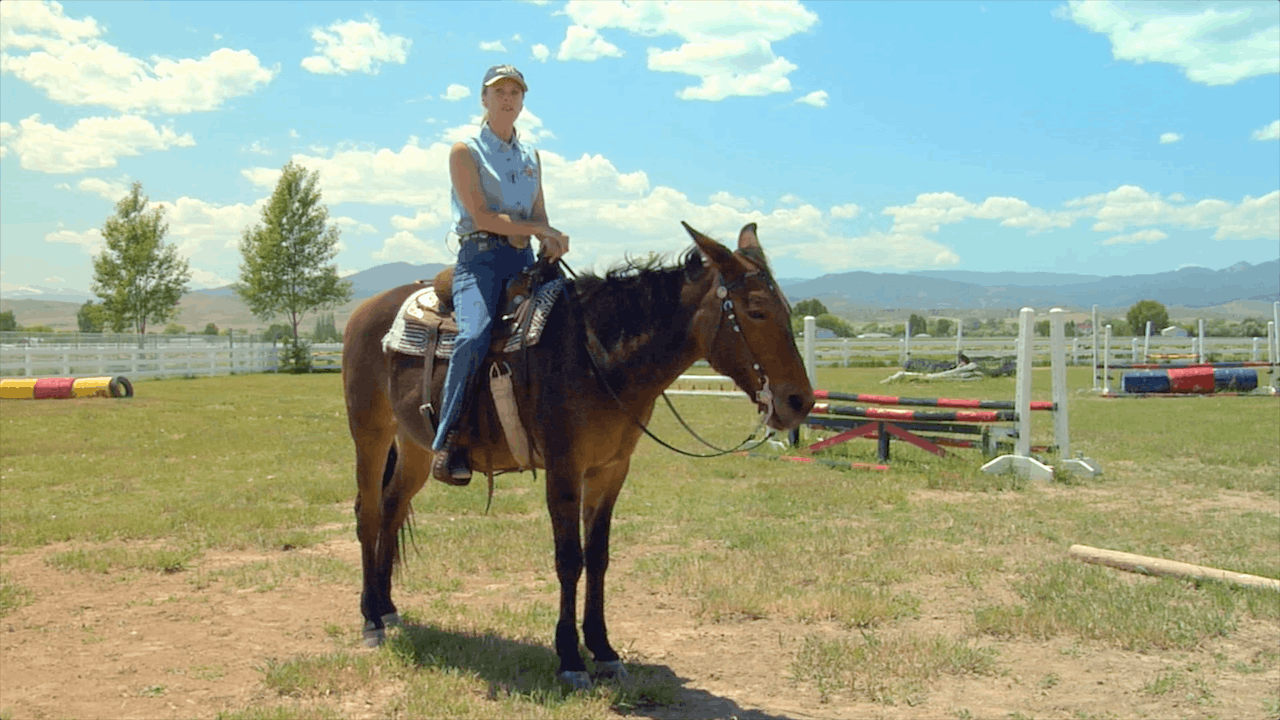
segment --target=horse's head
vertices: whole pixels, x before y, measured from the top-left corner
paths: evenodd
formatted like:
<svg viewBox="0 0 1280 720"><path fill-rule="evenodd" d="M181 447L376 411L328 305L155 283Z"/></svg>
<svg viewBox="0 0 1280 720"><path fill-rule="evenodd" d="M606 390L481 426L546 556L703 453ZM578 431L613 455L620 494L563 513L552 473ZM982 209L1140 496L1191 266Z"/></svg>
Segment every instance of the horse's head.
<svg viewBox="0 0 1280 720"><path fill-rule="evenodd" d="M757 404L761 412L768 412L767 425L776 430L792 429L800 425L814 404L814 394L791 329L789 307L772 277L764 257L754 223L744 226L740 232L736 253L683 223L713 274L709 288L700 299L694 325L700 352L715 370L733 379Z"/></svg>

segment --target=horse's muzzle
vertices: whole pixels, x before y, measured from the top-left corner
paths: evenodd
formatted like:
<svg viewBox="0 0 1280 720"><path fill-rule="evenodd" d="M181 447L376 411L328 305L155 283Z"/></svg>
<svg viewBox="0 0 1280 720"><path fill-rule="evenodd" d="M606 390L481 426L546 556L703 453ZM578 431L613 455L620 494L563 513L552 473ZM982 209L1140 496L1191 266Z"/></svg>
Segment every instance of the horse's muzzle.
<svg viewBox="0 0 1280 720"><path fill-rule="evenodd" d="M761 407L762 411L769 412L765 424L772 429L780 431L795 429L801 425L814 405L815 400L812 389L808 387L801 388L786 383L771 387L771 397L767 407Z"/></svg>

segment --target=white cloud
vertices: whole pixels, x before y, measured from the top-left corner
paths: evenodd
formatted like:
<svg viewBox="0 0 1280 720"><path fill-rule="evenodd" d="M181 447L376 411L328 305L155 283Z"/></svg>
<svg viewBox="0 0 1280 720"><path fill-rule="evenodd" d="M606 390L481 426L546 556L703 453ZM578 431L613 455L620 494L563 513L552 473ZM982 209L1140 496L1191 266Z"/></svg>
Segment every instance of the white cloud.
<svg viewBox="0 0 1280 720"><path fill-rule="evenodd" d="M541 119L526 106L522 111L516 122L516 128L521 138L531 142L536 143L544 139L555 138L555 134L545 127ZM479 114L471 117L467 124L451 127L441 133L441 140L451 143L462 141L473 136L482 119Z"/></svg>
<svg viewBox="0 0 1280 720"><path fill-rule="evenodd" d="M384 240L382 247L372 253L372 258L386 262L400 261L418 264L430 262L439 263L452 263L455 259L448 251L444 241L428 242L422 240L409 231L402 230Z"/></svg>
<svg viewBox="0 0 1280 720"><path fill-rule="evenodd" d="M301 136L296 130L291 128L288 132L288 137L291 139L299 139Z"/></svg>
<svg viewBox="0 0 1280 720"><path fill-rule="evenodd" d="M376 227L368 223L362 222L350 217L344 216L330 217L329 221L335 225L343 232L354 232L360 234L373 234L378 232Z"/></svg>
<svg viewBox="0 0 1280 720"><path fill-rule="evenodd" d="M1245 197L1239 205L1225 212L1219 220L1214 239L1223 240L1280 239L1280 191L1274 191L1259 198Z"/></svg>
<svg viewBox="0 0 1280 720"><path fill-rule="evenodd" d="M113 203L117 202L130 192L130 186L125 181L110 181L91 177L82 179L77 183L76 188L81 191L97 195Z"/></svg>
<svg viewBox="0 0 1280 720"><path fill-rule="evenodd" d="M44 279L44 282L51 283L61 283L66 282L64 278L57 276L51 276Z"/></svg>
<svg viewBox="0 0 1280 720"><path fill-rule="evenodd" d="M241 148L241 152L266 156L274 153L266 145L264 141L259 140L255 140L248 145Z"/></svg>
<svg viewBox="0 0 1280 720"><path fill-rule="evenodd" d="M43 91L51 100L64 105L100 105L124 112L157 112L172 114L214 110L231 98L252 93L273 78L279 69L264 69L257 57L247 50L219 49L200 59L153 58L149 63L136 58L99 39L104 31L93 18L75 19L66 16L60 4L35 2L0 2L0 69Z"/></svg>
<svg viewBox="0 0 1280 720"><path fill-rule="evenodd" d="M857 217L861 210L858 205L851 203L847 204L832 206L829 211L832 218L848 219Z"/></svg>
<svg viewBox="0 0 1280 720"><path fill-rule="evenodd" d="M118 157L139 155L143 152L196 145L190 133L179 135L170 127L158 128L142 117L132 116L82 118L66 131L40 121L40 116L36 114L20 121L18 131L6 131L14 137L7 144L19 157L23 168L48 173L69 173L92 169L116 166Z"/></svg>
<svg viewBox="0 0 1280 720"><path fill-rule="evenodd" d="M418 210L414 217L410 218L406 216L398 215L391 216L391 223L396 229L401 230L414 231L437 226L444 222L445 218L438 214L428 210Z"/></svg>
<svg viewBox="0 0 1280 720"><path fill-rule="evenodd" d="M818 90L807 94L797 99L795 102L807 104L815 107L822 108L826 107L829 95L826 91Z"/></svg>
<svg viewBox="0 0 1280 720"><path fill-rule="evenodd" d="M1280 120L1276 120L1268 125L1258 129L1253 132L1251 138L1256 141L1263 141L1280 140Z"/></svg>
<svg viewBox="0 0 1280 720"><path fill-rule="evenodd" d="M522 42L521 34L517 33L511 37L511 38L513 42Z"/></svg>
<svg viewBox="0 0 1280 720"><path fill-rule="evenodd" d="M1148 61L1167 63L1181 68L1189 80L1208 85L1233 84L1244 79L1280 72L1280 43L1276 40L1280 29L1280 14L1275 3L1153 3L1085 2L1073 0L1054 13L1088 29L1109 36L1115 59L1144 63Z"/></svg>
<svg viewBox="0 0 1280 720"><path fill-rule="evenodd" d="M482 41L478 44L481 51L496 52L507 52L507 49L500 39L495 41ZM514 39L518 41L518 35Z"/></svg>
<svg viewBox="0 0 1280 720"><path fill-rule="evenodd" d="M565 37L560 46L556 58L562 61L593 61L603 57L617 57L622 55L622 51L614 45L603 39L596 30L578 25L568 27Z"/></svg>
<svg viewBox="0 0 1280 720"><path fill-rule="evenodd" d="M682 99L715 101L731 96L756 96L792 90L787 76L797 66L773 52L772 44L808 30L817 22L818 16L798 2L635 3L569 0L563 11L574 23L565 37L568 44L571 32L583 37L600 29L617 28L642 37L674 35L684 41L678 48L666 50L650 46L647 53L648 68L655 71L684 73L700 79L699 85L684 88L676 94Z"/></svg>
<svg viewBox="0 0 1280 720"><path fill-rule="evenodd" d="M1177 143L1184 138L1181 134L1171 132L1161 133L1159 140L1160 144L1170 144Z"/></svg>
<svg viewBox="0 0 1280 720"><path fill-rule="evenodd" d="M98 228L92 228L82 232L60 229L46 234L44 240L51 243L63 243L77 245L89 256L100 254L105 246L105 241Z"/></svg>
<svg viewBox="0 0 1280 720"><path fill-rule="evenodd" d="M713 204L725 205L736 210L743 211L749 210L752 204L748 199L736 196L726 191L720 191L710 196L709 200Z"/></svg>
<svg viewBox="0 0 1280 720"><path fill-rule="evenodd" d="M531 54L533 58L540 62L546 62L546 61L550 55L550 50L546 45L540 43L532 45L531 49Z"/></svg>
<svg viewBox="0 0 1280 720"><path fill-rule="evenodd" d="M471 89L463 85L454 83L448 86L445 93L441 96L443 100L452 101L458 101L469 97L472 93Z"/></svg>
<svg viewBox="0 0 1280 720"><path fill-rule="evenodd" d="M1117 233L1132 227L1144 228L1157 225L1189 230L1214 229L1213 239L1232 240L1280 239L1280 191L1274 191L1259 198L1246 196L1237 206L1222 200L1210 198L1191 203L1180 196L1163 197L1136 186L1124 185L1112 191L1067 201L1066 206L1078 209L1078 217L1089 217L1096 220L1091 229L1097 232Z"/></svg>
<svg viewBox="0 0 1280 720"><path fill-rule="evenodd" d="M18 128L7 122L0 122L0 159L4 158L8 152L8 141L18 134Z"/></svg>
<svg viewBox="0 0 1280 720"><path fill-rule="evenodd" d="M382 32L377 19L367 15L364 22L355 21L335 22L326 29L330 32L316 28L310 34L316 44L314 51L319 54L304 58L300 63L303 68L316 74L348 74L354 72L377 75L383 62L405 64L412 39L397 35L388 35Z"/></svg>
<svg viewBox="0 0 1280 720"><path fill-rule="evenodd" d="M1168 238L1168 235L1160 230L1154 229L1145 229L1126 235L1116 235L1099 243L1104 246L1126 244L1152 244Z"/></svg>

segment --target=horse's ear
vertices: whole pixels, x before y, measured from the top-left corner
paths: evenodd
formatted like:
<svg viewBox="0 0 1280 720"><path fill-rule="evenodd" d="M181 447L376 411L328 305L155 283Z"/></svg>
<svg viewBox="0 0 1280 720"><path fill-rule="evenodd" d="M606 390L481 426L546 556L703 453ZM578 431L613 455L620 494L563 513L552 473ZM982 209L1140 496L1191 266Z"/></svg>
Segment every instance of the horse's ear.
<svg viewBox="0 0 1280 720"><path fill-rule="evenodd" d="M713 239L697 231L682 221L682 225L690 235L705 258L711 263L723 269L737 266L733 255L730 250Z"/></svg>
<svg viewBox="0 0 1280 720"><path fill-rule="evenodd" d="M738 245L739 250L754 249L760 249L761 247L757 232L757 227L756 223L749 223L743 227L739 234Z"/></svg>

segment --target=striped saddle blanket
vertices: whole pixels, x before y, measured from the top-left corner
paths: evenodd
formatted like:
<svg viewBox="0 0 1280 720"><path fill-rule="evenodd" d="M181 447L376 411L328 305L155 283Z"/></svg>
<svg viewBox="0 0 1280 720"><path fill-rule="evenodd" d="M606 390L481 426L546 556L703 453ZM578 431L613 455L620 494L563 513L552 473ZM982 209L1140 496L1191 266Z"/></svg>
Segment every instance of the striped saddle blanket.
<svg viewBox="0 0 1280 720"><path fill-rule="evenodd" d="M435 358L446 359L452 355L456 342L457 326L451 313L445 314L440 311L440 300L433 285L426 284L422 288L411 294L403 303L392 326L382 340L383 351L396 352L423 357L430 352ZM529 297L518 296L508 301L507 311L495 322L490 352L510 353L537 344L545 327L551 310L564 287L564 279L557 278L534 290Z"/></svg>

